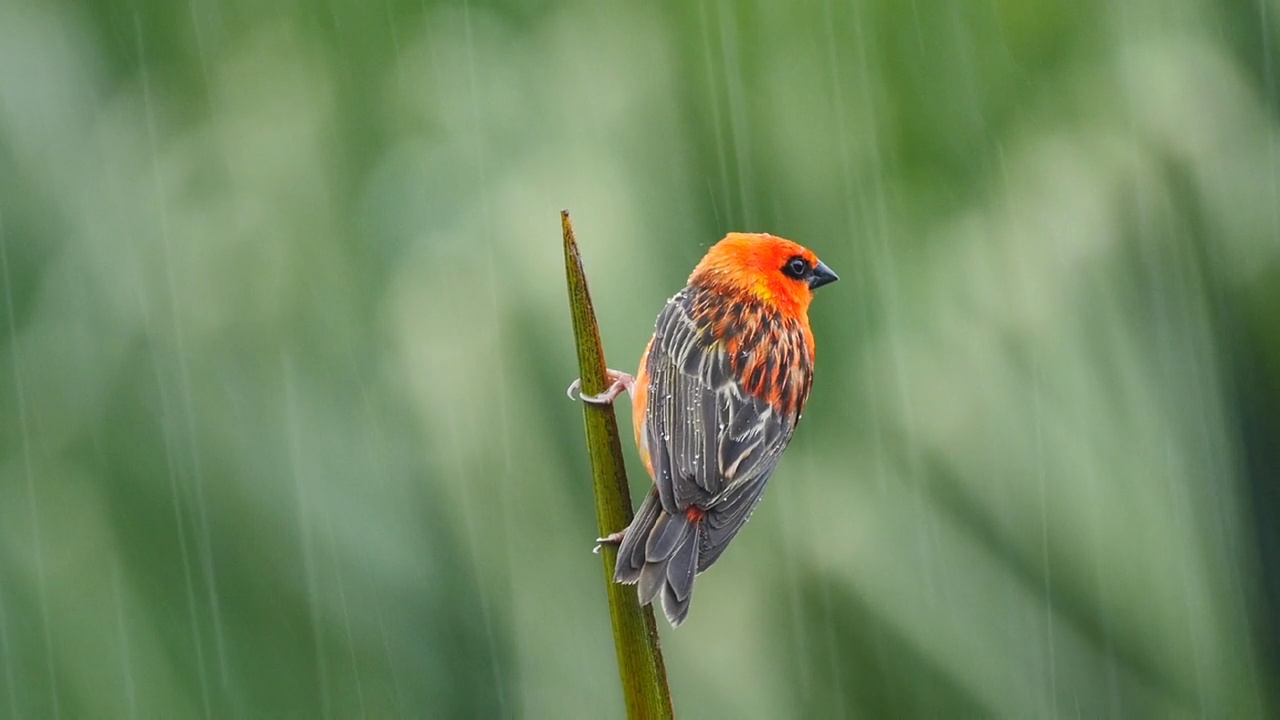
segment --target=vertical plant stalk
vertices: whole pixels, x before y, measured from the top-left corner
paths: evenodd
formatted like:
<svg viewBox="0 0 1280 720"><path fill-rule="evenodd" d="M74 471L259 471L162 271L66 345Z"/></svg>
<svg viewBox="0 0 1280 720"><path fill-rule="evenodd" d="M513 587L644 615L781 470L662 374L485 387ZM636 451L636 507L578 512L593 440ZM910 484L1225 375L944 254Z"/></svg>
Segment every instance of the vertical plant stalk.
<svg viewBox="0 0 1280 720"><path fill-rule="evenodd" d="M617 547L607 544L600 549L623 693L629 718L673 718L673 711L654 613L651 606L640 606L634 588L613 582ZM616 418L612 406L582 403L586 435L592 470L599 533L602 537L626 527L632 521L633 513ZM568 211L561 211L561 217L570 309L579 362L582 395L602 393L607 387L605 360L599 330Z"/></svg>

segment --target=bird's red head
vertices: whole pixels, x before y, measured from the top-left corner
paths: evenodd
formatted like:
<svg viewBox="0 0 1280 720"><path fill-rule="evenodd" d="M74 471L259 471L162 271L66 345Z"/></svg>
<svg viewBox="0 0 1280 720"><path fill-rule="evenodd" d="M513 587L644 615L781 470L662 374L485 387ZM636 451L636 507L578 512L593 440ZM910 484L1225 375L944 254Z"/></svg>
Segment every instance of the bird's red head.
<svg viewBox="0 0 1280 720"><path fill-rule="evenodd" d="M813 297L813 290L838 279L837 275L806 248L790 240L768 234L730 233L707 252L690 277L689 284L722 288L737 292L743 292L789 316L805 316Z"/></svg>

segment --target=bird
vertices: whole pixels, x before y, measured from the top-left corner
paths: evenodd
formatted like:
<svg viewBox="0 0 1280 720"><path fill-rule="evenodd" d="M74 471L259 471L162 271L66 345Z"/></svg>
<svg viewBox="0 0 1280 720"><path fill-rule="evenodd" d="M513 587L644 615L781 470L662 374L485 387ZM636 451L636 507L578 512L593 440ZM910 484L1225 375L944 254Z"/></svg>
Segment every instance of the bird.
<svg viewBox="0 0 1280 720"><path fill-rule="evenodd" d="M799 422L812 388L815 344L807 313L816 289L839 280L837 275L810 250L791 240L769 234L733 232L712 246L689 276L686 286L669 299L659 315L635 376L609 368L607 390L595 395L580 394L580 379L569 386L569 395L590 403L610 404L625 391L632 397L634 433L640 457L654 484L627 528L596 541L618 545L614 582L636 585L640 604L652 604L659 596L668 622L676 628L688 617L695 577L714 563L750 517Z"/></svg>

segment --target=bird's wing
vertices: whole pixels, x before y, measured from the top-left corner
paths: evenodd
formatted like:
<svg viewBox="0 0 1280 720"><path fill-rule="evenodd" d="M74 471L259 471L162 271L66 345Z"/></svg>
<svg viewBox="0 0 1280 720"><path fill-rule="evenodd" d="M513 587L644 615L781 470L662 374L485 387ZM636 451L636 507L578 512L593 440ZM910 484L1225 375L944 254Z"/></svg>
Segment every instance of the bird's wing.
<svg viewBox="0 0 1280 720"><path fill-rule="evenodd" d="M724 313L709 313L707 298L699 298L696 290L687 290L671 299L658 318L654 339L647 359L648 397L644 431L655 481L664 510L671 514L684 513L691 505L707 512L699 559L699 571L712 563L750 515L794 430L803 398L792 408L777 408L757 383L754 394L746 390L743 369L765 365L751 362L750 353L771 351L762 341L732 357L723 330ZM779 384L790 378L787 368L773 368ZM802 395L807 396L809 377L806 361Z"/></svg>

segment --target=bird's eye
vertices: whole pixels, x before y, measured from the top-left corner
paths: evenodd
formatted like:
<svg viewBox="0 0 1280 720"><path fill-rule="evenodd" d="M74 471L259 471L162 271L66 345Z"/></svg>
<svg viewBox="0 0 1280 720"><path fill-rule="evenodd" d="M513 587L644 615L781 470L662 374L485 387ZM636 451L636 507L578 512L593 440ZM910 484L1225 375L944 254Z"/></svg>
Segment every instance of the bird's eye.
<svg viewBox="0 0 1280 720"><path fill-rule="evenodd" d="M810 264L803 258L798 256L790 259L783 268L784 273L792 278L803 279L810 269Z"/></svg>

